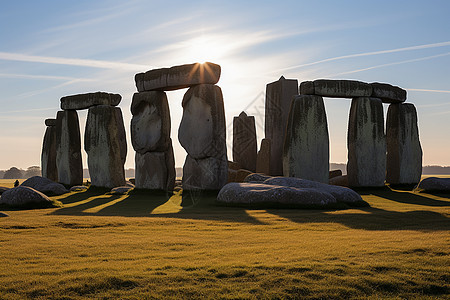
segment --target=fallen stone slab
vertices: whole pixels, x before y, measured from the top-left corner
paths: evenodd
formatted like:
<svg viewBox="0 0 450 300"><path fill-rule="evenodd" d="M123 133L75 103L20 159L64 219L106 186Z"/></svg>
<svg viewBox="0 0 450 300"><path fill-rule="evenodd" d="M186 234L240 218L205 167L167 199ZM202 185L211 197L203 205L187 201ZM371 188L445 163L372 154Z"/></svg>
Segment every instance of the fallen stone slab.
<svg viewBox="0 0 450 300"><path fill-rule="evenodd" d="M336 199L330 194L324 191L310 188L300 188L257 183L229 183L221 189L217 197L217 202L219 203L231 205L248 205L252 206L265 205L275 205L301 207L322 207L336 203Z"/></svg>
<svg viewBox="0 0 450 300"><path fill-rule="evenodd" d="M103 92L95 92L93 93L87 93L67 96L60 98L61 105L61 109L66 110L80 110L87 109L93 106L104 105L117 106L120 102L122 98L120 94L115 94Z"/></svg>
<svg viewBox="0 0 450 300"><path fill-rule="evenodd" d="M372 93L371 97L378 98L380 98L383 102L384 103L401 103L405 101L406 101L407 95L407 91L397 86L395 86L385 83L380 83L376 82L370 84L372 87Z"/></svg>
<svg viewBox="0 0 450 300"><path fill-rule="evenodd" d="M78 186L74 186L70 188L70 191L73 192L78 192L85 191L89 188L87 186L79 185Z"/></svg>
<svg viewBox="0 0 450 300"><path fill-rule="evenodd" d="M320 79L313 81L305 81L300 84L300 95L315 95L325 97L342 98L368 97L372 95L372 87L370 84L358 81L348 80L339 80Z"/></svg>
<svg viewBox="0 0 450 300"><path fill-rule="evenodd" d="M349 186L348 182L348 178L347 175L340 175L342 176L337 176L330 179L329 182L330 185L334 185L338 186L347 187Z"/></svg>
<svg viewBox="0 0 450 300"><path fill-rule="evenodd" d="M293 187L301 189L307 188L308 189L316 189L331 194L335 198L337 202L344 203L363 203L361 196L356 192L351 189L343 187L326 184L314 181L297 178L289 177L273 177L268 179L263 182L265 184L280 186Z"/></svg>
<svg viewBox="0 0 450 300"><path fill-rule="evenodd" d="M258 173L254 173L249 175L244 179L244 182L253 183L262 183L266 180L274 177L270 176L269 176L262 174Z"/></svg>
<svg viewBox="0 0 450 300"><path fill-rule="evenodd" d="M446 193L450 192L450 178L429 177L424 179L420 182L416 188L416 190L424 192L446 192Z"/></svg>
<svg viewBox="0 0 450 300"><path fill-rule="evenodd" d="M329 173L329 179L340 176L342 176L342 171L339 169L335 170L330 170Z"/></svg>
<svg viewBox="0 0 450 300"><path fill-rule="evenodd" d="M33 176L24 181L21 185L21 186L25 186L30 187L44 194L53 196L54 195L60 195L70 192L61 184L53 181L47 178L39 176Z"/></svg>
<svg viewBox="0 0 450 300"><path fill-rule="evenodd" d="M191 87L200 84L213 84L217 83L220 77L221 71L221 66L210 62L203 63L198 63L176 66L169 68L164 68L151 70L144 73L139 73L135 75L135 80L137 89L139 92L156 90L167 91Z"/></svg>
<svg viewBox="0 0 450 300"><path fill-rule="evenodd" d="M121 187L116 187L111 190L108 194L115 195L124 195L128 194L132 189L133 191L133 187L129 186L119 186Z"/></svg>
<svg viewBox="0 0 450 300"><path fill-rule="evenodd" d="M7 191L3 193L0 199L0 204L4 204L10 206L17 207L29 205L38 205L44 207L48 207L52 206L52 201L44 194L30 187L24 186L18 186Z"/></svg>
<svg viewBox="0 0 450 300"><path fill-rule="evenodd" d="M10 189L11 188L5 187L0 187L0 195L4 192Z"/></svg>

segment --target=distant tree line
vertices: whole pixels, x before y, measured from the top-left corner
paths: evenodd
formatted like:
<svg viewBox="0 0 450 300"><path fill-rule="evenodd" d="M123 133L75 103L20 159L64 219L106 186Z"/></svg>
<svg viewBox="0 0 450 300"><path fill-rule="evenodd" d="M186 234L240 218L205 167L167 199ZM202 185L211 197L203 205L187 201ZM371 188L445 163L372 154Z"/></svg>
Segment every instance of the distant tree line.
<svg viewBox="0 0 450 300"><path fill-rule="evenodd" d="M29 178L35 176L41 176L41 168L38 166L32 166L25 169L27 170L20 169L16 167L11 167L10 169L6 170L0 170L0 178L7 179L24 179Z"/></svg>

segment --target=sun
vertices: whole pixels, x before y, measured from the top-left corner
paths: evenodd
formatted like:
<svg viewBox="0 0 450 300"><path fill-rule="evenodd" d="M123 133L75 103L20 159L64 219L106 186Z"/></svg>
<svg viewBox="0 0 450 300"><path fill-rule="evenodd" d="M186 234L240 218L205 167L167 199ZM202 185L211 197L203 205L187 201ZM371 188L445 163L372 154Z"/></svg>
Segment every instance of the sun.
<svg viewBox="0 0 450 300"><path fill-rule="evenodd" d="M226 46L220 44L219 39L211 36L200 36L186 42L186 51L185 55L188 60L197 62L201 63L208 62L217 62L226 55Z"/></svg>

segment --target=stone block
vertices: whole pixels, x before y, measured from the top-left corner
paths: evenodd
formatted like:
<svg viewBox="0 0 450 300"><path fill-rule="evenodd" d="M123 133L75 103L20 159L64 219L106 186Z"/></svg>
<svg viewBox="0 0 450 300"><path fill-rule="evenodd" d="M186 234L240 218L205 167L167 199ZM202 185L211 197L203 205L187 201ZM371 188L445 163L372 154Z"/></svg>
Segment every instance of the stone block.
<svg viewBox="0 0 450 300"><path fill-rule="evenodd" d="M63 184L72 186L77 185L81 185L83 180L82 160L81 153L81 141L78 115L76 110L65 110L63 111L58 111L57 115L56 134L56 166L58 173L58 182Z"/></svg>
<svg viewBox="0 0 450 300"><path fill-rule="evenodd" d="M257 155L256 172L268 175L270 174L270 169L271 147L271 143L270 139L264 138L266 139L262 139L260 149Z"/></svg>
<svg viewBox="0 0 450 300"><path fill-rule="evenodd" d="M48 126L56 126L56 119L50 118L51 119L46 119L45 121L45 125Z"/></svg>
<svg viewBox="0 0 450 300"><path fill-rule="evenodd" d="M279 176L283 175L283 164L282 160L283 150L283 146L288 118L291 104L293 99L298 93L298 81L293 79L285 79L282 75L281 78L277 81L267 84L266 88L265 111L265 138L271 139L270 162L270 174L267 175Z"/></svg>
<svg viewBox="0 0 450 300"><path fill-rule="evenodd" d="M135 80L137 89L139 92L156 90L167 91L191 87L200 84L216 84L220 78L221 68L219 65L208 62L203 63L198 63L182 65L169 68L164 68L151 70L144 73L135 74Z"/></svg>
<svg viewBox="0 0 450 300"><path fill-rule="evenodd" d="M348 80L339 80L319 79L312 82L310 81L302 82L300 85L300 94L305 95L316 95L324 97L349 98L362 97L370 97L372 94L372 87L370 84L358 81Z"/></svg>
<svg viewBox="0 0 450 300"><path fill-rule="evenodd" d="M233 122L233 161L238 162L241 166L241 168L254 172L256 171L257 149L255 118L252 116L247 116L245 112L242 112L238 117L234 117Z"/></svg>
<svg viewBox="0 0 450 300"><path fill-rule="evenodd" d="M63 97L60 99L61 105L61 109L66 110L78 110L87 109L93 106L101 105L105 105L116 106L120 103L121 99L121 95L103 92L96 92L92 93L89 93L73 95Z"/></svg>
<svg viewBox="0 0 450 300"><path fill-rule="evenodd" d="M416 184L420 182L422 171L422 150L419 138L419 132L417 122L417 114L415 106L409 103L404 103L400 104L391 104L388 110L386 126L387 162L387 166L386 181L392 184Z"/></svg>
<svg viewBox="0 0 450 300"><path fill-rule="evenodd" d="M56 126L47 126L44 136L42 149L41 156L41 168L42 176L56 182L58 181L58 174L56 160L57 151L56 142ZM56 119L55 122L56 125Z"/></svg>
<svg viewBox="0 0 450 300"><path fill-rule="evenodd" d="M376 98L380 98L383 102L384 103L401 103L405 101L407 97L407 91L399 87L384 83L371 83L372 89L372 97Z"/></svg>
<svg viewBox="0 0 450 300"><path fill-rule="evenodd" d="M287 127L283 155L283 172L285 177L296 177L324 183L328 183L329 179L329 141L327 121L323 98L319 96L309 95L300 95L295 98L292 104Z"/></svg>
<svg viewBox="0 0 450 300"><path fill-rule="evenodd" d="M182 180L183 190L195 191L208 190L219 190L227 183L228 169L227 159L226 156L219 158L212 157L200 159L195 159L188 155L183 168L183 176Z"/></svg>
<svg viewBox="0 0 450 300"><path fill-rule="evenodd" d="M166 151L169 147L171 126L170 113L166 93L159 91L152 91L148 92L134 93L131 108L133 116L131 120L131 139L134 150L142 154L149 152L161 152Z"/></svg>
<svg viewBox="0 0 450 300"><path fill-rule="evenodd" d="M348 132L348 157L347 170L349 187L357 187L384 186L386 170L386 138L384 132L384 118L382 102L379 98L359 97L352 100L349 119Z"/></svg>
<svg viewBox="0 0 450 300"><path fill-rule="evenodd" d="M224 105L222 94L220 87L210 84L201 84L189 89L184 96L182 102L183 110L183 114L178 133L178 138L181 144L191 158L198 159L213 157L223 157L226 153L226 135Z"/></svg>
<svg viewBox="0 0 450 300"><path fill-rule="evenodd" d="M124 165L126 154L126 141L122 115L120 108L106 105L99 105L89 109L86 123L85 136L85 149L88 155L88 164L91 181L92 186L111 188L125 185L125 178Z"/></svg>

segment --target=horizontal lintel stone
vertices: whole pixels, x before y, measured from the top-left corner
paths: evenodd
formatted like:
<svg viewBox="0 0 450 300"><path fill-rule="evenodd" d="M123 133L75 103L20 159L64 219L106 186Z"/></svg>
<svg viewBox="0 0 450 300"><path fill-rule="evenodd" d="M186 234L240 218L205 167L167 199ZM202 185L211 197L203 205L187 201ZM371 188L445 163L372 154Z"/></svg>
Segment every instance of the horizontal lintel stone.
<svg viewBox="0 0 450 300"><path fill-rule="evenodd" d="M78 110L87 109L93 106L104 105L117 106L120 102L122 98L120 94L115 94L103 92L95 92L89 93L79 94L67 96L61 98L61 109L66 110Z"/></svg>

